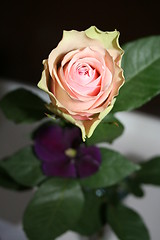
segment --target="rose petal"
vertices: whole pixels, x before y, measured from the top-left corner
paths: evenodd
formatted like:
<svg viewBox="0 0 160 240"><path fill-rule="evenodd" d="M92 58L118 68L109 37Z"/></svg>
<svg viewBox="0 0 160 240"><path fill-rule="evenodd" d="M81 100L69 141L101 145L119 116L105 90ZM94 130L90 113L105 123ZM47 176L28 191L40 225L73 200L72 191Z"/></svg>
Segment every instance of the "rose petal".
<svg viewBox="0 0 160 240"><path fill-rule="evenodd" d="M53 49L49 56L48 60L49 66L49 70L52 77L52 73L53 65L57 64L63 54L63 56L67 53L71 51L76 49L80 49L93 46L96 46L102 49L103 49L101 43L98 41L94 39L88 38L84 31L80 32L73 30L71 31L64 31L63 34L63 38L55 49ZM57 57L58 55L58 59Z"/></svg>
<svg viewBox="0 0 160 240"><path fill-rule="evenodd" d="M67 93L67 92L62 89L59 85L60 84L55 83L55 96L56 98L66 110L72 114L74 114L78 111L87 111L87 109L89 109L93 104L95 100L93 99L90 100L86 102L77 100L78 101L73 100Z"/></svg>
<svg viewBox="0 0 160 240"><path fill-rule="evenodd" d="M119 41L118 41L120 33L116 30L111 32L104 32L100 30L94 26L91 26L89 29L85 30L86 35L91 38L93 39L97 39L98 40L103 44L104 48L108 50L108 51L116 62L120 65L120 61L122 54L123 56L123 51L119 44Z"/></svg>
<svg viewBox="0 0 160 240"><path fill-rule="evenodd" d="M54 79L51 79L50 74L49 76L48 60L43 60L44 70L43 69L41 79L38 83L38 87L48 93L51 99L51 100L55 106L57 105L58 107L62 107L63 109L63 105L61 105L61 104L55 97L53 93L54 93L54 88L53 88L51 92L50 90L51 82L55 82L54 81ZM52 87L54 87L53 85L53 83L52 83Z"/></svg>
<svg viewBox="0 0 160 240"><path fill-rule="evenodd" d="M105 110L104 110L99 114L91 120L88 120L83 122L86 134L86 135L88 138L92 136L93 133L97 126L103 119L112 109L114 105L116 99L113 99L109 106L107 106Z"/></svg>
<svg viewBox="0 0 160 240"><path fill-rule="evenodd" d="M52 108L49 104L49 107L53 112L63 117L81 128L83 139L84 140L86 136L90 137L95 128L98 124L113 107L115 97L124 81L122 69L119 68L123 51L120 47L118 41L119 35L119 31L105 32L99 30L95 27L91 27L84 32L70 31L65 31L62 40L57 47L53 50L49 56L49 60L44 62L44 66L45 68L42 74L42 78L38 86L47 92L48 92L52 102ZM69 77L69 72L66 70L70 63L70 70L74 66L73 71L75 71L77 64L84 64L82 68L88 67L88 75L83 78L80 76L75 78ZM79 89L79 85L88 87L83 92L83 88ZM90 56L85 56L86 52L90 52ZM91 60L92 57L97 59L95 60ZM95 81L100 77L100 81ZM79 58L80 54L83 58ZM101 68L101 63L104 69ZM49 63L49 69L47 68ZM106 69L109 69L108 73ZM109 77L110 74L113 77ZM74 83L70 82L74 80ZM70 85L74 84L74 86Z"/></svg>

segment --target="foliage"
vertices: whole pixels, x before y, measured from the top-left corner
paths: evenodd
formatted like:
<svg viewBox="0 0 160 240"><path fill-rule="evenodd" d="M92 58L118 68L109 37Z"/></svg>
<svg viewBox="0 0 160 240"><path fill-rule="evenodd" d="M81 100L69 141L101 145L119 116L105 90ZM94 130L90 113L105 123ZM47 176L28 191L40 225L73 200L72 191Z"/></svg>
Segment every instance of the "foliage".
<svg viewBox="0 0 160 240"><path fill-rule="evenodd" d="M33 142L30 145L20 150L13 155L1 160L0 163L0 186L13 190L23 191L37 187L36 188L35 194L25 210L23 222L25 232L30 240L52 240L68 230L72 230L84 235L89 236L99 231L106 223L110 225L120 240L149 240L150 238L146 227L140 216L136 212L122 204L122 199L129 194L133 194L138 197L143 197L143 184L147 184L160 185L160 157L158 156L139 164L135 164L121 154L107 148L100 148L102 159L102 163L98 172L89 177L71 179L45 176L42 170L41 163L33 151ZM122 64L126 81L118 96L112 113L107 116L97 128L92 138L88 139L85 144L92 145L103 142L111 143L123 133L124 128L122 124L113 114L119 111L133 110L141 106L155 96L160 93L160 36L152 36L129 43L124 46L125 53L123 59ZM0 102L0 106L6 117L16 123L31 123L39 121L51 114L45 107L45 102L35 94L23 89L18 89L5 96ZM62 120L55 119L53 124L57 124L63 128L66 124L70 125ZM52 124L50 120L47 124ZM34 133L32 139L34 143Z"/></svg>

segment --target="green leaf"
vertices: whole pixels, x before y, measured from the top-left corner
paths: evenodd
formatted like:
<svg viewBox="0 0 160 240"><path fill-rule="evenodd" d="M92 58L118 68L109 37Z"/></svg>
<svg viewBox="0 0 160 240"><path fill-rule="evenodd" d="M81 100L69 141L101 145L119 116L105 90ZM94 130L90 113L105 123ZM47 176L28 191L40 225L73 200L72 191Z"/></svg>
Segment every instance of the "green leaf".
<svg viewBox="0 0 160 240"><path fill-rule="evenodd" d="M46 108L45 107L45 102L40 98L38 96L27 90L23 89L20 88L9 93L0 101L0 106L4 113L7 118L15 122L16 123L30 123L41 120L41 119L45 117Z"/></svg>
<svg viewBox="0 0 160 240"><path fill-rule="evenodd" d="M140 185L137 181L137 180L133 178L134 179L129 179L128 182L128 188L129 192L136 196L137 197L143 197L144 196L144 192Z"/></svg>
<svg viewBox="0 0 160 240"><path fill-rule="evenodd" d="M20 184L19 184L10 177L4 169L0 166L0 186L4 188L6 188L12 190L19 190L17 191L27 190L28 188Z"/></svg>
<svg viewBox="0 0 160 240"><path fill-rule="evenodd" d="M96 196L95 192L91 191L87 191L89 192L85 192L85 201L82 213L80 218L76 223L75 225L71 230L75 231L81 234L82 235L89 236L99 231L102 226L102 223L100 217L100 208L102 203L102 199L101 198Z"/></svg>
<svg viewBox="0 0 160 240"><path fill-rule="evenodd" d="M135 174L131 175L131 176L127 178L119 184L119 190L123 191L125 195L126 192L126 195L131 194L132 194L137 197L143 197L144 195L143 188L142 190L141 185L137 180L135 176L137 175Z"/></svg>
<svg viewBox="0 0 160 240"><path fill-rule="evenodd" d="M29 186L30 187L35 186L45 179L46 177L43 173L41 169L41 164L40 160L37 159L31 147L27 147L23 149L21 149L21 150L10 157L7 158L3 160L1 160L0 164L1 168L2 168L6 171L9 176L13 178L16 182L25 186Z"/></svg>
<svg viewBox="0 0 160 240"><path fill-rule="evenodd" d="M136 180L141 183L157 185L159 186L160 184L160 157L156 157L152 159L141 164L141 169L136 175Z"/></svg>
<svg viewBox="0 0 160 240"><path fill-rule="evenodd" d="M114 206L109 205L108 209L107 210L108 221L113 230L120 240L150 240L150 237L147 229L143 221L139 215L134 211L131 209L127 207L122 205Z"/></svg>
<svg viewBox="0 0 160 240"><path fill-rule="evenodd" d="M117 119L112 115L108 115L97 127L92 137L86 140L88 145L92 145L96 144L100 142L107 142L111 143L123 133L124 128L123 126L118 119Z"/></svg>
<svg viewBox="0 0 160 240"><path fill-rule="evenodd" d="M122 155L117 152L105 148L101 148L102 162L102 163L98 172L91 176L80 180L81 184L86 187L92 188L96 188L107 187L117 183L118 182L129 175L135 171L139 169L139 165L135 164L128 160Z"/></svg>
<svg viewBox="0 0 160 240"><path fill-rule="evenodd" d="M122 66L124 70L124 74L126 79L126 83L124 85L120 90L120 94L117 98L115 105L112 111L115 112L120 111L131 110L139 107L150 100L153 97L160 93L160 36L151 36L134 41L125 45L124 48L125 53L122 62Z"/></svg>
<svg viewBox="0 0 160 240"><path fill-rule="evenodd" d="M43 183L38 190L29 204L25 212L24 217L24 229L29 239L32 240L38 239L39 240L52 240L66 231L72 228L72 227L79 218L83 209L84 197L80 187L77 181L68 179L64 179L52 178Z"/></svg>

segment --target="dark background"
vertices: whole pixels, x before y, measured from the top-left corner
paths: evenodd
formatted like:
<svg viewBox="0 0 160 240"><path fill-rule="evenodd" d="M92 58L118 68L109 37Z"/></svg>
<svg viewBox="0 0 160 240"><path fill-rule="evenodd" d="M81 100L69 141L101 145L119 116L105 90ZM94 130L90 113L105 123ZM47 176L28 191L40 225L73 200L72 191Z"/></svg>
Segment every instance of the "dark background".
<svg viewBox="0 0 160 240"><path fill-rule="evenodd" d="M120 40L121 46L125 43L142 37L160 34L160 26L159 5L157 1L125 0L118 1L114 0L106 1L96 0L92 1L88 0L70 1L65 0L49 1L33 1L18 0L10 1L4 0L0 5L0 61L0 78L11 79L36 85L40 79L42 68L42 60L48 57L48 55L53 48L57 45L61 38L63 29L68 30L74 29L77 30L84 30L92 25L96 26L100 29L106 31L113 31L115 28L121 32ZM160 97L158 96L149 103L140 109L155 114L160 114L159 108L160 104Z"/></svg>

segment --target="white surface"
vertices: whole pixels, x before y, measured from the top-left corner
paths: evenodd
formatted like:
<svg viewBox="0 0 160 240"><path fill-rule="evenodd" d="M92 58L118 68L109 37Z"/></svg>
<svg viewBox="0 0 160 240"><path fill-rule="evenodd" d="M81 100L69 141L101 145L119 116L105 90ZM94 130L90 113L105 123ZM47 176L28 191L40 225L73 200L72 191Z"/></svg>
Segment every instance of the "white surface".
<svg viewBox="0 0 160 240"><path fill-rule="evenodd" d="M125 126L125 131L123 135L115 141L113 145L109 145L110 148L117 150L132 160L137 161L143 161L160 154L160 119L134 112L130 113L118 113L117 116ZM0 223L0 240L24 240L26 239L22 232L21 227L18 223L21 221L24 210L33 193L17 193L4 189L0 189L0 216L2 220ZM160 215L160 210L159 206L160 198L160 188L146 186L145 188L146 196L141 199L135 198L131 196L127 198L127 204L138 211L144 219L149 229L151 236L151 240L159 240L160 230L159 231ZM29 142L29 132L36 126L24 125L16 125L6 119L0 111L0 159L14 152ZM10 81L4 81L0 80L0 98L8 91L9 91L20 86L26 86L22 84L14 83ZM69 232L62 237L61 237L56 240L76 240L77 236ZM26 87L33 90L34 90L44 98L48 100L47 94L43 93L36 88ZM112 240L117 239L113 236L110 236Z"/></svg>
<svg viewBox="0 0 160 240"><path fill-rule="evenodd" d="M121 122L122 122L125 127L125 131L122 137L118 138L113 144L113 148L118 150L120 152L128 156L130 156L130 159L134 159L138 161L143 161L152 157L160 154L160 119L155 117L144 114L137 112L123 112L121 113L116 114L116 115Z"/></svg>
<svg viewBox="0 0 160 240"><path fill-rule="evenodd" d="M114 142L113 147L115 149L127 156L130 159L137 161L143 161L148 160L156 156L160 155L160 119L143 114L136 113L130 112L132 113L118 113L117 116L119 120L123 123L125 127L125 131L122 137L121 137ZM160 188L153 186L145 185L144 189L145 193L145 198L136 198L130 195L126 200L126 204L136 210L143 218L150 232L151 240L160 240Z"/></svg>

